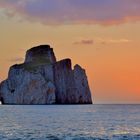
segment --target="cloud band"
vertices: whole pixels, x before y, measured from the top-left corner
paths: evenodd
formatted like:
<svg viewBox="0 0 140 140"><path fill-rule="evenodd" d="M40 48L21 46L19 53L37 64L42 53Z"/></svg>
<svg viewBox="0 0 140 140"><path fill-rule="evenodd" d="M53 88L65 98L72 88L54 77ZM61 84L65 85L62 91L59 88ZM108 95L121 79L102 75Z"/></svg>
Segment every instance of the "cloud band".
<svg viewBox="0 0 140 140"><path fill-rule="evenodd" d="M19 16L26 19L27 20L40 22L47 25L64 24L93 24L110 25L119 24L129 22L139 21L140 19L140 0L23 0L1 0L0 3L0 9L4 9L6 15L11 17L15 16Z"/></svg>

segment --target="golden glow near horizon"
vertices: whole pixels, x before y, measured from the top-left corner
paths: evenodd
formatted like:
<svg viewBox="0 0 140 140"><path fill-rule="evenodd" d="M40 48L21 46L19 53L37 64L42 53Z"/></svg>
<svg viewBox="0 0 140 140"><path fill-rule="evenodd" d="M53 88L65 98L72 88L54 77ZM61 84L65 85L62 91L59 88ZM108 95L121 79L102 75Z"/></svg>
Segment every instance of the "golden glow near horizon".
<svg viewBox="0 0 140 140"><path fill-rule="evenodd" d="M34 46L42 44L50 44L54 49L55 54L58 60L65 58L71 58L74 66L77 63L86 69L90 85L91 90L93 95L94 103L140 103L140 21L133 22L129 22L129 18L127 18L128 22L126 22L119 24L106 25L104 24L87 24L82 23L72 24L51 25L43 24L39 22L29 21L23 17L19 20L16 16L11 17L3 15L3 11L0 11L0 81L4 80L7 76L9 67L14 64L23 62L26 50Z"/></svg>

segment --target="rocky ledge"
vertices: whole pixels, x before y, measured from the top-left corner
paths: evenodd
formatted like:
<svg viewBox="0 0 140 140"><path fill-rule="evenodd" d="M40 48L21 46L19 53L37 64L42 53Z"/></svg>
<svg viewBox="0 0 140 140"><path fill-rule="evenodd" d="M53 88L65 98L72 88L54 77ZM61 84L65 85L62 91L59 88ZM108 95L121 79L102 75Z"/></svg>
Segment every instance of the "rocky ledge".
<svg viewBox="0 0 140 140"><path fill-rule="evenodd" d="M85 70L80 67L79 65L75 65L73 70L72 68L70 59L65 59L60 61L56 61L56 58L52 48L51 49L49 45L42 45L35 47L28 50L26 54L25 62L22 64L18 64L11 66L9 71L8 78L7 80L3 81L0 85L0 99L3 104L92 104L91 92L90 91Z"/></svg>

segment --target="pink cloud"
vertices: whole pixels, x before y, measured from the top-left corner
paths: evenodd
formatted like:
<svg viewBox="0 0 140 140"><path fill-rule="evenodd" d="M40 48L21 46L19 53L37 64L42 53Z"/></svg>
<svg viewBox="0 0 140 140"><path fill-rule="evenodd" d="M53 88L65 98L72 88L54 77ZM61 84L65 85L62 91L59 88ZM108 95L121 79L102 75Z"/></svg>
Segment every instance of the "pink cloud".
<svg viewBox="0 0 140 140"><path fill-rule="evenodd" d="M120 24L128 22L133 22L140 21L140 0L23 0L25 1L17 0L1 0L0 3L0 9L4 9L6 15L10 17L17 16L23 19L30 20L28 21L40 22L47 25L62 24L94 24L109 25Z"/></svg>
<svg viewBox="0 0 140 140"><path fill-rule="evenodd" d="M15 62L20 62L24 61L24 58L20 57L16 57L18 58L13 58L8 61Z"/></svg>

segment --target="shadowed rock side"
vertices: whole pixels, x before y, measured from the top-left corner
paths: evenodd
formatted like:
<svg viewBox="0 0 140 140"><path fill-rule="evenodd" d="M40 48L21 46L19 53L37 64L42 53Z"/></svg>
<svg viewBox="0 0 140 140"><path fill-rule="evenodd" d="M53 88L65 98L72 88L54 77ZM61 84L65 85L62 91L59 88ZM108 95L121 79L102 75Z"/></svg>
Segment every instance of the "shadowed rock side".
<svg viewBox="0 0 140 140"><path fill-rule="evenodd" d="M73 71L71 65L71 60L69 59L65 59L57 62L52 47L51 49L49 45L42 45L33 48L27 51L25 61L23 64L14 65L10 68L8 76L8 79L4 81L0 84L0 99L3 104L90 104L92 103L91 94L88 84L87 78L85 72L85 70L83 69L78 65L75 66Z"/></svg>

